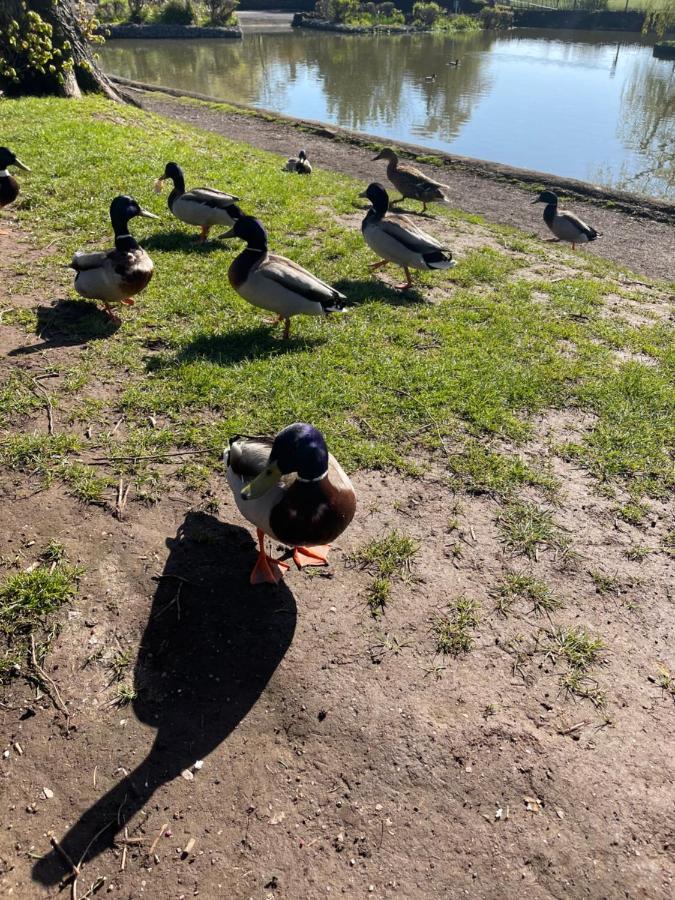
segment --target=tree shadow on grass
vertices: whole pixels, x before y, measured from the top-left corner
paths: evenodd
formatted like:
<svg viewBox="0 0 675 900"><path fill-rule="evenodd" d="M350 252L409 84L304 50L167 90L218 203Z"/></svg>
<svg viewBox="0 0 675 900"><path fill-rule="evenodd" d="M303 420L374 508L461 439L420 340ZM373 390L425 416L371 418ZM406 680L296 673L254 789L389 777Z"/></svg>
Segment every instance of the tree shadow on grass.
<svg viewBox="0 0 675 900"><path fill-rule="evenodd" d="M156 730L155 741L146 759L80 816L59 843L73 862L89 861L112 846L123 825L148 804L156 791L217 749L255 705L293 640L297 614L294 596L284 584L252 588L249 583L249 572L255 557L251 535L242 528L227 525L204 513L189 512L174 538L166 540L170 552L156 590L135 666L134 686L138 696L132 708L140 721ZM53 850L40 859L33 868L33 879L45 885L54 885L68 873L62 857Z"/></svg>
<svg viewBox="0 0 675 900"><path fill-rule="evenodd" d="M311 350L325 342L324 338L310 338L292 335L288 340L283 340L281 334L281 326L275 327L262 325L252 329L240 329L222 334L213 334L199 335L183 347L176 356L168 361L151 357L148 361L148 370L153 370L202 359L206 359L223 366L235 365L248 360L254 360L266 357L283 356L287 354Z"/></svg>
<svg viewBox="0 0 675 900"><path fill-rule="evenodd" d="M36 334L44 340L39 344L16 348L7 355L13 356L28 355L51 348L83 344L90 341L110 338L119 328L121 323L109 319L98 305L92 302L85 301L59 300L54 306L38 306Z"/></svg>
<svg viewBox="0 0 675 900"><path fill-rule="evenodd" d="M358 306L368 302L381 301L393 306L408 306L425 302L425 297L416 287L403 291L392 287L379 280L376 275L362 279L343 279L334 283L334 287L347 296L346 308ZM401 280L403 280L403 271L399 269ZM394 270L393 263L390 269Z"/></svg>
<svg viewBox="0 0 675 900"><path fill-rule="evenodd" d="M154 233L142 242L143 247L148 251L156 250L167 252L177 252L207 255L217 250L225 251L228 247L218 240L211 237L205 242L199 242L199 231L195 230L193 234L178 230L167 230ZM225 226L221 226L218 230L219 234L227 230Z"/></svg>

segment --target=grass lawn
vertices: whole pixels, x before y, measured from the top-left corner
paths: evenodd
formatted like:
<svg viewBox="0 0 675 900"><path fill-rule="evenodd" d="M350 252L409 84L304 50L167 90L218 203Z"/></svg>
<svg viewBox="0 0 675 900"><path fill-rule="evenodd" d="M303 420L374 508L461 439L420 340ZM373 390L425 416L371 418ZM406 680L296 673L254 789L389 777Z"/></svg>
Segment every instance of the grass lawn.
<svg viewBox="0 0 675 900"><path fill-rule="evenodd" d="M138 459L184 447L214 450L200 462L210 468L232 432L271 433L293 420L309 420L325 431L330 447L349 469L387 466L410 472L423 468L431 454L443 448L452 474L470 484L503 492L544 479L543 473L523 465L512 454L518 443L533 438L536 417L552 409L578 409L594 416L594 427L560 452L581 462L602 481L627 485L633 498L664 494L673 485L673 350L671 330L659 318L637 324L621 312L605 316L607 298L619 298L639 310L641 298L619 284L617 271L603 261L543 245L508 229L485 226L486 246L457 253L459 264L448 277L422 274L416 291L404 296L366 273L371 257L358 229L358 182L319 171L306 181L287 177L274 155L91 98L75 105L52 99L2 103L0 110L4 139L30 163L34 172L26 178L18 217L40 244L57 250L37 264L39 270L65 264L75 249L110 246L108 203L117 192L127 192L163 217L159 224L134 219L132 229L153 256L156 277L114 334L94 309L76 325L89 341L65 375L63 395L51 398L56 408L67 403L72 425L91 424L110 411L90 390L95 382L113 383L120 389L113 402L128 424L123 441L112 436L95 452L127 458L106 471L83 466L90 444L73 435L29 436L7 431L0 446L3 463L66 479L84 499L98 499L109 478L130 471L149 487L160 477ZM268 226L270 244L339 286L349 296L350 313L327 321L296 319L293 339L286 345L230 287L225 274L236 247L215 241L198 247L194 233L171 217L162 198L153 196L152 184L170 158L184 164L189 185L209 184L233 191ZM40 402L16 371L0 393L0 418L7 422ZM8 311L3 321L36 327L36 310ZM452 232L467 219L459 212L439 215L452 247ZM567 277L547 277L547 262L564 260Z"/></svg>

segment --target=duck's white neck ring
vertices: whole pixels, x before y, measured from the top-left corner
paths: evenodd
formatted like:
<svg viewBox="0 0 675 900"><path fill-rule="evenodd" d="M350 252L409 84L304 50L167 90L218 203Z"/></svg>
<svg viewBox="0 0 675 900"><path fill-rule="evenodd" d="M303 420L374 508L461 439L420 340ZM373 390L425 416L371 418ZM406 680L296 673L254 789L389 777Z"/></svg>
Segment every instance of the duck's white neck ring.
<svg viewBox="0 0 675 900"><path fill-rule="evenodd" d="M0 178L4 178L9 177L9 173L10 174L7 170L0 170Z"/></svg>
<svg viewBox="0 0 675 900"><path fill-rule="evenodd" d="M303 478L297 474L296 476L297 480L304 483L309 483L318 482L326 478L328 474L328 469L323 474L315 478L307 479L309 478Z"/></svg>

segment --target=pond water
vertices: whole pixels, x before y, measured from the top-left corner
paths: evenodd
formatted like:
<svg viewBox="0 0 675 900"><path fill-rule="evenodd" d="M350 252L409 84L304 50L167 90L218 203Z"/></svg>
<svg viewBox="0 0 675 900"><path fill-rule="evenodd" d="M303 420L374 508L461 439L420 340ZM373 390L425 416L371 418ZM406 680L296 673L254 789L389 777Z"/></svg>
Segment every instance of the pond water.
<svg viewBox="0 0 675 900"><path fill-rule="evenodd" d="M243 41L111 41L101 49L102 64L108 72L144 82L191 90L299 117L315 119L391 139L663 197L675 200L675 63L652 58L652 46L639 36L614 33L517 30L501 33L481 32L454 39L442 35L354 36L286 29L246 31ZM460 58L459 68L446 66L447 61ZM435 81L424 80L435 73Z"/></svg>

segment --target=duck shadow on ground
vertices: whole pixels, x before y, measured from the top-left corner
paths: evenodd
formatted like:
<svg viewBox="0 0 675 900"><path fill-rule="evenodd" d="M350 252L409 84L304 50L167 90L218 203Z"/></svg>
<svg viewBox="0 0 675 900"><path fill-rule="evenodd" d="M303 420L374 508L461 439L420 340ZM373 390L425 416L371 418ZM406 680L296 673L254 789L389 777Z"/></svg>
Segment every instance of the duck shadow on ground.
<svg viewBox="0 0 675 900"><path fill-rule="evenodd" d="M311 338L292 335L287 341L282 339L282 326L262 325L251 329L238 329L222 334L199 335L183 347L176 356L167 361L150 357L147 364L149 371L201 359L207 359L220 365L227 366L251 360L311 350L325 343L325 338Z"/></svg>
<svg viewBox="0 0 675 900"><path fill-rule="evenodd" d="M227 243L222 242L215 237L211 237L205 242L199 241L199 232L195 231L193 235L179 230L171 231L167 230L154 233L141 242L144 249L148 251L156 250L167 252L177 252L207 255L217 250L227 251ZM219 234L227 230L225 226L221 226L218 230Z"/></svg>
<svg viewBox="0 0 675 900"><path fill-rule="evenodd" d="M59 843L73 862L90 860L112 847L119 832L151 799L156 791L217 749L254 706L293 641L297 614L294 596L283 583L276 587L252 588L249 583L249 572L256 554L250 534L241 528L225 524L204 513L189 512L174 538L166 540L170 552L156 590L135 666L134 685L137 695L132 708L140 721L157 730L149 755L134 770L84 812ZM54 885L68 873L61 856L52 850L33 866L33 879L44 885Z"/></svg>
<svg viewBox="0 0 675 900"><path fill-rule="evenodd" d="M384 282L375 274L369 277L361 279L343 279L334 283L334 287L346 295L345 308L355 307L374 300L382 301L394 306L409 306L413 304L421 304L426 302L424 295L416 288L405 290L400 290L393 287ZM404 276L402 269L392 264L388 268L393 274L395 270L403 281Z"/></svg>
<svg viewBox="0 0 675 900"><path fill-rule="evenodd" d="M39 306L36 311L37 319L36 334L43 339L42 343L15 348L8 356L17 356L31 354L52 348L83 344L93 340L99 340L111 337L119 328L121 323L110 320L95 303L84 301L60 300L51 306Z"/></svg>

